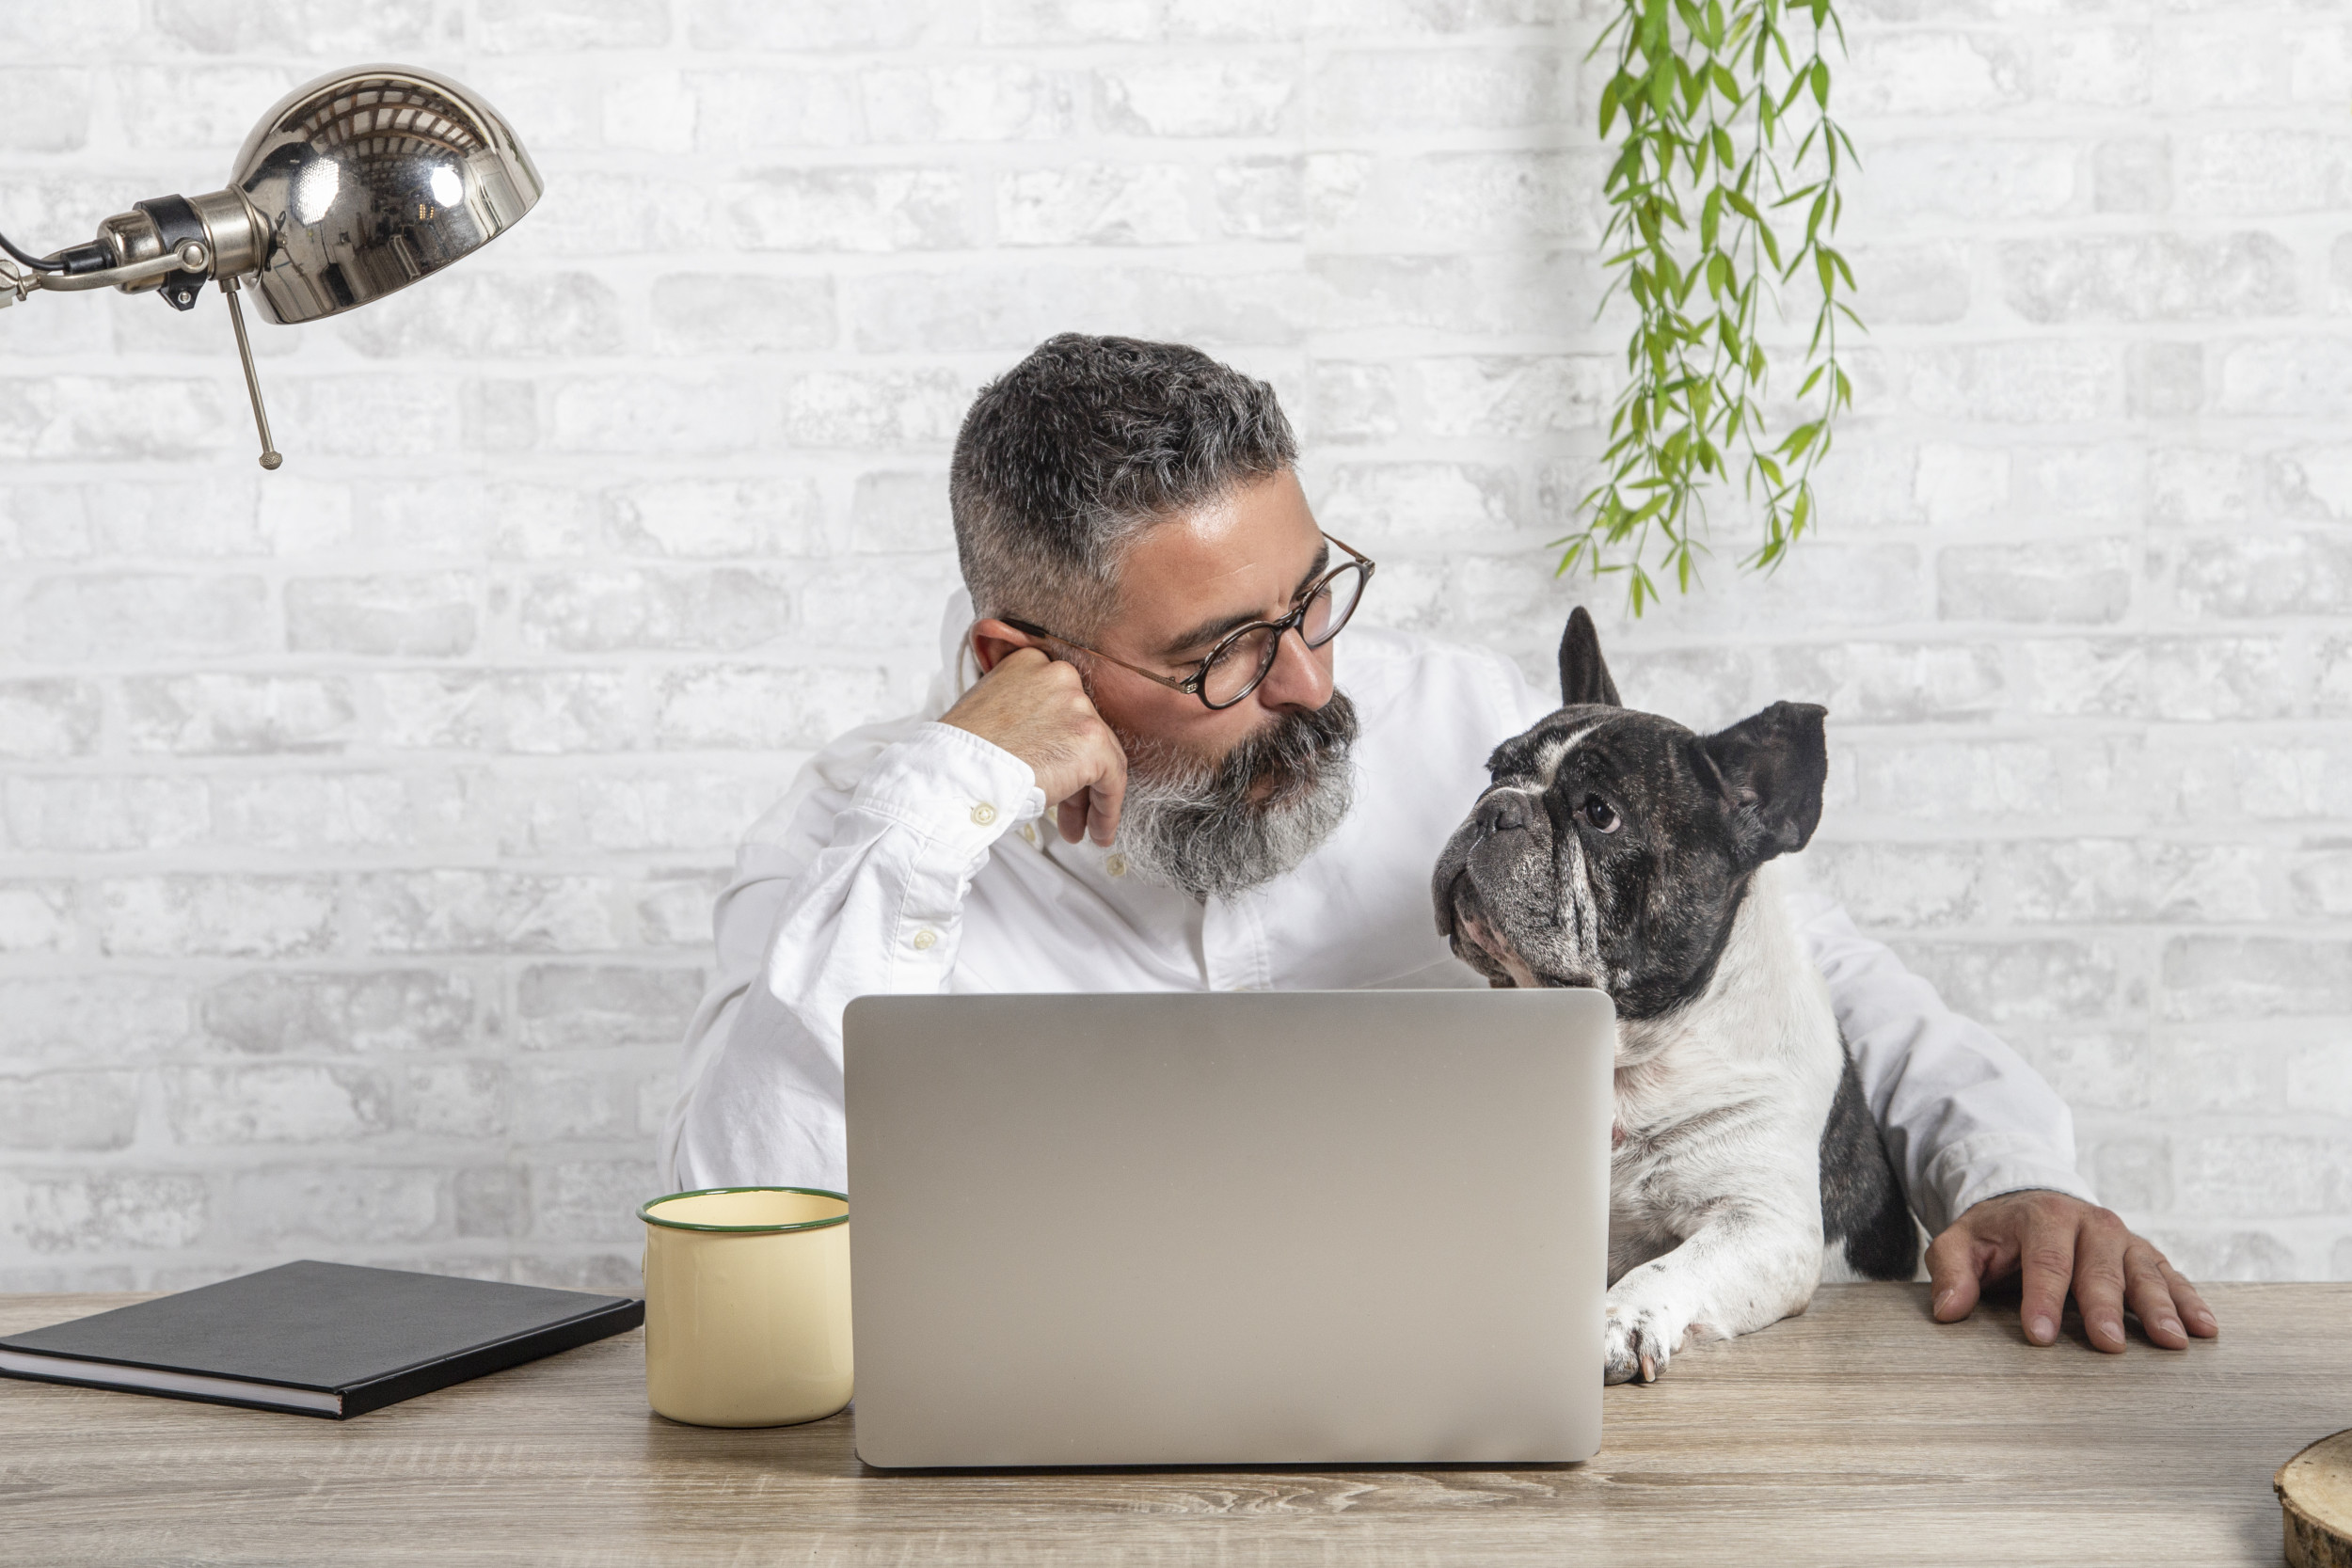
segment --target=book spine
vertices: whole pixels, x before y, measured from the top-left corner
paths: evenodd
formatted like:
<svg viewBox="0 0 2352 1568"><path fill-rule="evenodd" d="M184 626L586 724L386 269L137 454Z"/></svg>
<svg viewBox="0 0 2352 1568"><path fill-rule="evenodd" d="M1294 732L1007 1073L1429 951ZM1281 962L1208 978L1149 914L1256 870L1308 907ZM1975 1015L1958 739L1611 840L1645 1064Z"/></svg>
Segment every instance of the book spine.
<svg viewBox="0 0 2352 1568"><path fill-rule="evenodd" d="M63 1375L37 1373L12 1369L0 1369L0 1377L162 1398L336 1419L354 1414L346 1407L342 1413L265 1400L178 1390Z"/></svg>
<svg viewBox="0 0 2352 1568"><path fill-rule="evenodd" d="M475 1348L461 1354L410 1368L342 1391L343 1419L432 1391L609 1337L643 1324L644 1312L643 1300L628 1299L557 1324Z"/></svg>

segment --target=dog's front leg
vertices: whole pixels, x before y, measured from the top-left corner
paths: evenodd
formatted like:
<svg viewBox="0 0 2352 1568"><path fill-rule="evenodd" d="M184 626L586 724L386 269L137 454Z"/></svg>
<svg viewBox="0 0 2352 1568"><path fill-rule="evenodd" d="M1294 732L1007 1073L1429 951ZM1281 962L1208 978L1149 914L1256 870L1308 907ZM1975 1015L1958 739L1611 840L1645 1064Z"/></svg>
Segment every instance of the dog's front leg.
<svg viewBox="0 0 2352 1568"><path fill-rule="evenodd" d="M1605 1382L1654 1381L1684 1343L1736 1337L1804 1309L1819 1280L1822 1244L1819 1212L1766 1199L1720 1197L1707 1206L1697 1226L1671 1251L1631 1269L1611 1288L1606 1298Z"/></svg>

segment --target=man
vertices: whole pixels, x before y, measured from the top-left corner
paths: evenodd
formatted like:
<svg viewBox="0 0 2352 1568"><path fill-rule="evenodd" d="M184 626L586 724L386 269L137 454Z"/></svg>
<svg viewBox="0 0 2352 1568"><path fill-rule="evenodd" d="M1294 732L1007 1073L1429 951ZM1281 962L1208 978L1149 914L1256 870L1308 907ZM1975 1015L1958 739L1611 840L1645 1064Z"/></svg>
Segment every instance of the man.
<svg viewBox="0 0 2352 1568"><path fill-rule="evenodd" d="M844 1184L841 1011L859 993L1321 988L1480 983L1437 936L1425 889L1438 850L1484 784L1487 752L1554 708L1501 656L1365 627L1336 636L1371 567L1318 531L1294 474L1295 438L1270 389L1186 347L1068 334L1050 341L977 398L956 442L949 489L969 606L951 606L943 673L921 715L850 732L818 756L748 836L716 914L719 977L690 1027L685 1089L664 1134L663 1161L674 1185ZM1936 1234L1929 1254L1937 1317L1965 1317L1985 1282L2023 1270L2023 1323L2035 1343L2053 1343L2071 1287L2094 1347L2122 1351L2127 1305L2159 1346L2217 1332L2213 1313L2155 1249L2094 1202L2074 1170L2070 1115L2030 1068L1816 896L1795 909L1913 1207Z"/></svg>

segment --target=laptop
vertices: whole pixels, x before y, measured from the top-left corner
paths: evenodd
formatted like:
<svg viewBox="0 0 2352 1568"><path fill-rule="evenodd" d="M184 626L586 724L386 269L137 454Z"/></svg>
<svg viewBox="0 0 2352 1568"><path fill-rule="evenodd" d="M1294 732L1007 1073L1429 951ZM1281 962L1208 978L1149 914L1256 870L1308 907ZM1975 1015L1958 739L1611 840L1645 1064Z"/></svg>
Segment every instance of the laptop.
<svg viewBox="0 0 2352 1568"><path fill-rule="evenodd" d="M856 1387L855 1449L866 1465L886 1467L1564 1463L1589 1459L1599 1444L1614 1010L1603 992L1561 990L871 997L850 1003L844 1021Z"/></svg>

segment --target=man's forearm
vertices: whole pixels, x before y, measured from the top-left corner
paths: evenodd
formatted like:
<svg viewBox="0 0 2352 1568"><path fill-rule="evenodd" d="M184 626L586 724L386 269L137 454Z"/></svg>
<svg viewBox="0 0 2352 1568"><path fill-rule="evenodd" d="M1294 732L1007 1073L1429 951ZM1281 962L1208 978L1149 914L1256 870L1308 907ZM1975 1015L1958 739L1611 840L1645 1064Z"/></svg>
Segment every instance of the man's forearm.
<svg viewBox="0 0 2352 1568"><path fill-rule="evenodd" d="M837 1187L842 1174L840 1020L844 1006L860 994L940 990L952 975L961 937L963 894L1002 832L1039 814L1042 806L1026 766L963 732L929 722L878 756L850 797L818 791L803 802L787 844L746 846L736 882L721 899L718 925L719 974L688 1040L684 1089L665 1131L662 1158L670 1179L690 1186L777 1182Z"/></svg>
<svg viewBox="0 0 2352 1568"><path fill-rule="evenodd" d="M1817 895L1792 896L1791 910L1813 959L1825 975L1843 1037L1913 1207L1931 1231L1939 1231L1973 1205L1999 1193L2042 1187L2092 1201L2092 1191L2076 1171L2072 1118L2066 1105L2033 1068L1982 1026L1951 1011L1924 978L1909 972L1888 948L1859 934L1841 909Z"/></svg>

